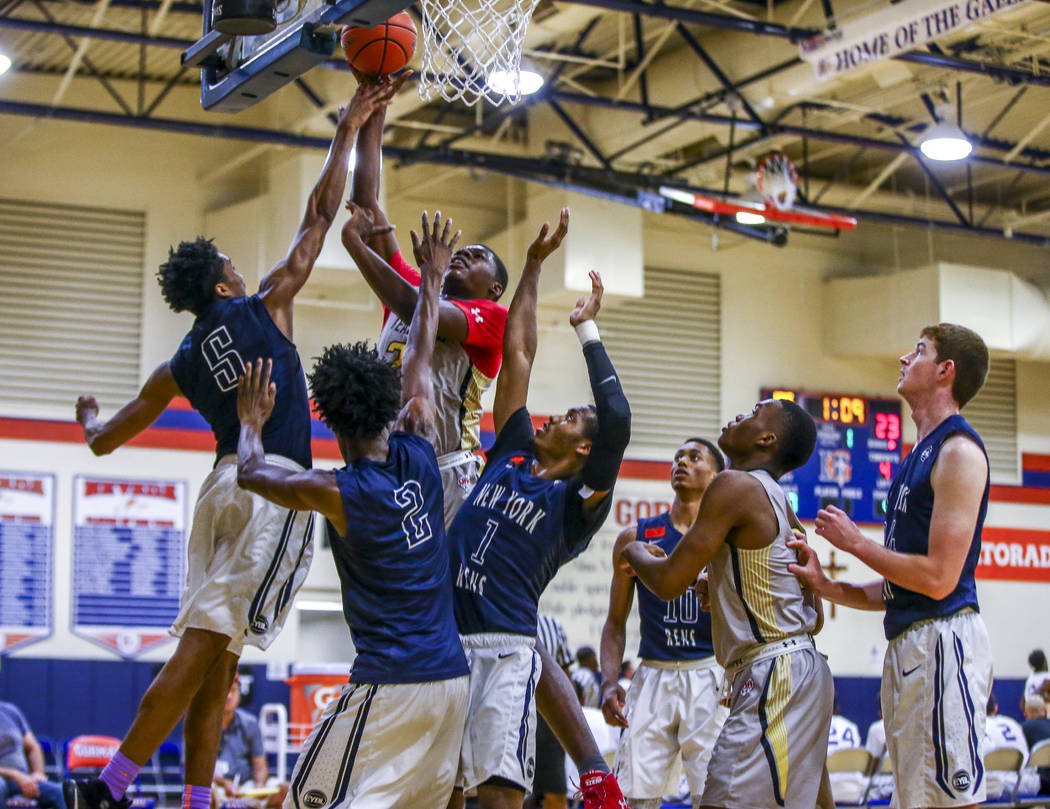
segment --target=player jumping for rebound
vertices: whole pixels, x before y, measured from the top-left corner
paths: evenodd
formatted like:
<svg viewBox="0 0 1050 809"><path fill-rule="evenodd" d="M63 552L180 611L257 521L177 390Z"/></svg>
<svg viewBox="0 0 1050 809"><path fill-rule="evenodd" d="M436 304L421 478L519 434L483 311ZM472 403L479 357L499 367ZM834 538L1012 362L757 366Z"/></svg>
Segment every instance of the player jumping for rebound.
<svg viewBox="0 0 1050 809"><path fill-rule="evenodd" d="M546 238L546 224L531 248L509 312L494 406L497 439L488 453L488 464L469 499L458 512L449 531L457 622L471 666L469 709L460 766L459 787L477 787L481 807L520 807L532 782L535 751L536 686L541 664L535 645L538 598L560 566L583 551L609 512L613 487L630 433L630 408L593 321L603 292L599 275L591 272L592 294L579 302L569 317L582 343L596 406L576 406L535 432L525 403L537 344L536 305L541 261L555 249L568 228L566 211L556 234ZM613 807L623 805L618 786L594 747L592 760L578 760L586 805Z"/></svg>
<svg viewBox="0 0 1050 809"><path fill-rule="evenodd" d="M640 539L626 546L622 556L644 584L665 601L681 596L707 565L715 655L724 668L731 688L730 713L720 733L710 761L701 806L722 809L813 809L821 786L833 698L833 682L826 660L816 651L812 637L821 617L788 567L797 557L788 545L795 520L777 478L807 462L815 446L816 430L811 418L793 402L769 400L758 403L749 415L740 415L724 429L718 443L733 467L719 474L704 493L696 521L667 558L656 558Z"/></svg>
<svg viewBox="0 0 1050 809"><path fill-rule="evenodd" d="M437 437L431 364L437 321L438 285L456 239L436 214L432 230L423 214L423 236L413 238L423 282L405 348L400 387L397 372L365 343L329 347L315 366L309 381L321 416L335 434L346 465L340 470L297 472L267 462L259 438L272 408L274 392L261 362L241 380L239 399L241 424L237 475L241 485L286 508L317 510L333 527L332 549L342 587L343 610L357 651L349 682L329 704L306 742L293 772L285 809L378 809L397 806L444 809L454 786L468 695L467 664L455 627L447 545L443 522L441 479L433 444Z"/></svg>
<svg viewBox="0 0 1050 809"><path fill-rule="evenodd" d="M287 256L262 279L258 293L250 296L232 262L207 239L181 243L157 272L165 300L177 313L189 309L195 316L195 324L171 360L156 367L137 397L107 421L101 421L94 397L81 396L75 408L89 446L97 454L109 453L152 425L172 399L183 394L210 424L216 439L217 465L201 486L188 545L187 580L179 613L171 631L180 638L177 648L144 695L131 728L98 780L64 782L67 809L106 809L131 805L124 792L142 767L185 715L185 809L208 809L221 728L222 710L245 643L265 649L279 632L295 593L306 577L312 553L312 514L278 507L237 487L235 458L239 425L236 406L236 381L247 365L260 357L273 357L273 377L279 387L272 418L262 436L263 448L275 462L297 472L311 465L309 404L300 360L292 339L293 300L309 276L343 196L356 131L377 106L390 103L391 87L360 87L348 107L341 110L330 152Z"/></svg>
<svg viewBox="0 0 1050 809"><path fill-rule="evenodd" d="M842 510L831 506L817 513L816 531L836 547L854 555L884 578L863 585L827 579L813 550L799 541L802 566L795 568L806 584L831 601L858 609L886 611L884 626L889 644L884 663L881 700L888 752L896 781L892 805L898 809L974 806L986 799L982 744L993 667L988 634L979 613L975 579L989 494L989 466L982 439L959 413L984 384L990 360L982 337L964 326L944 323L924 328L914 349L900 358L901 370L896 391L910 404L918 439L895 476L889 492L884 545L868 540Z"/></svg>
<svg viewBox="0 0 1050 809"><path fill-rule="evenodd" d="M480 460L474 453L480 449L481 396L499 372L507 308L497 302L508 285L508 273L501 259L487 246L475 244L462 247L453 254L442 283L438 314L437 344L434 350L435 404L438 412L436 449L444 483L446 526L466 499L478 479ZM385 112L377 109L360 131L350 208L363 208L372 220L372 226L343 228L343 243L367 282L384 305L384 322L377 344L381 356L399 368L420 283L419 272L403 258L391 226L378 202L381 164L381 142ZM396 89L405 81L403 77L392 81Z"/></svg>
<svg viewBox="0 0 1050 809"><path fill-rule="evenodd" d="M670 509L622 531L613 549L614 564L609 610L601 638L602 710L608 724L623 728L616 754L615 773L632 809L659 809L668 776L680 752L694 804L698 806L707 777L708 762L725 715L719 703L724 673L714 658L710 615L700 609L692 587L672 602L662 600L615 563L624 547L635 539L654 545L666 553L672 552L696 518L704 492L725 464L716 446L703 439L690 438L676 451L671 468L671 485L675 495ZM640 663L626 695L617 678L624 655L626 624L637 589L641 630Z"/></svg>

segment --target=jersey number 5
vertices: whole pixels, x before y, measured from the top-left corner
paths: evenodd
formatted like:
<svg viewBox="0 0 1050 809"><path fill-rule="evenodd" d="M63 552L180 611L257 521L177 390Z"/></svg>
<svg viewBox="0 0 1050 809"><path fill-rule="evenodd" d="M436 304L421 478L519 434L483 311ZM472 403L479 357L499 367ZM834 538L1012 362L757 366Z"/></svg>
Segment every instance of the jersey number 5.
<svg viewBox="0 0 1050 809"><path fill-rule="evenodd" d="M432 538L432 531L427 513L423 512L424 501L419 483L414 480L408 480L401 487L394 491L393 496L396 504L406 510L401 524L410 549Z"/></svg>
<svg viewBox="0 0 1050 809"><path fill-rule="evenodd" d="M245 365L240 355L232 346L233 342L226 326L221 326L209 334L202 343L201 347L202 353L219 389L224 392L228 392L236 387L240 376L244 374Z"/></svg>

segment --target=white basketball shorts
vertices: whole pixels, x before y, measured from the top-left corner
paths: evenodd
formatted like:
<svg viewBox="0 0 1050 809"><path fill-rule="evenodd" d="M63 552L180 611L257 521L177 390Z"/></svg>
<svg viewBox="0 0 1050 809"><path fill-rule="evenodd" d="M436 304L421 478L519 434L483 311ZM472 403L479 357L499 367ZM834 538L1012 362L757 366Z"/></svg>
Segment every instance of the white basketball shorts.
<svg viewBox="0 0 1050 809"><path fill-rule="evenodd" d="M534 647L534 637L506 634L476 634L461 637L470 669L470 692L457 786L468 790L495 777L519 786L526 792L531 790L535 767L536 706L535 693L541 670L541 659Z"/></svg>
<svg viewBox="0 0 1050 809"><path fill-rule="evenodd" d="M170 631L179 638L190 627L230 636L229 652L239 655L245 643L265 650L277 636L291 607L293 597L306 579L313 553L313 512L299 512L283 508L238 486L236 455L224 456L201 485L187 547L187 575L179 612ZM267 462L301 472L301 466L283 456L267 455Z"/></svg>
<svg viewBox="0 0 1050 809"><path fill-rule="evenodd" d="M674 767L676 757L680 754L691 795L702 795L707 776L708 762L728 710L719 705L724 673L713 657L687 661L642 661L635 674L627 694L625 709L628 726L621 734L616 754L614 772L624 794L629 799L657 799L666 793L665 784Z"/></svg>
<svg viewBox="0 0 1050 809"><path fill-rule="evenodd" d="M948 617L915 624L890 642L884 664L881 699L888 751L897 783L891 805L897 809L962 806L982 802L986 796L982 746L985 731L986 705L992 678L991 650L984 622L977 613L967 610Z"/></svg>
<svg viewBox="0 0 1050 809"><path fill-rule="evenodd" d="M283 809L387 809L410 807L421 809L445 809L454 788L468 697L467 675L442 681L412 684L378 684L350 683L344 686L339 697L328 704L306 742L294 768Z"/></svg>

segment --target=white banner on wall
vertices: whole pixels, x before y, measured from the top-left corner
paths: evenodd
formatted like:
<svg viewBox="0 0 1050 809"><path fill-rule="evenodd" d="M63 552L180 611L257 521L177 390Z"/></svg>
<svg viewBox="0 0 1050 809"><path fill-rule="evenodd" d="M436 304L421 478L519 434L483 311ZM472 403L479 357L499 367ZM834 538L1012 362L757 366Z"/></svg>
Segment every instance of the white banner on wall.
<svg viewBox="0 0 1050 809"><path fill-rule="evenodd" d="M127 659L169 639L168 628L177 614L183 586L186 509L186 483L181 481L104 479L79 475L74 481L74 511L72 605L73 632L105 647Z"/></svg>
<svg viewBox="0 0 1050 809"><path fill-rule="evenodd" d="M0 472L0 655L51 635L52 628L53 570L53 539L55 479L53 475L10 472Z"/></svg>
<svg viewBox="0 0 1050 809"><path fill-rule="evenodd" d="M825 79L840 75L874 62L892 57L916 48L930 41L958 31L978 21L1025 4L1029 0L905 0L863 18L852 20L800 43L800 56L811 63L818 78Z"/></svg>
<svg viewBox="0 0 1050 809"><path fill-rule="evenodd" d="M654 516L670 508L674 495L670 485L670 464L667 465L668 478L661 481L620 477L613 494L614 500L610 515L581 556L561 568L540 599L540 611L556 616L565 625L571 646L591 645L597 651L608 608L612 569L612 552L617 536L626 528L633 527L639 519ZM636 657L640 635L636 601L627 625L625 659Z"/></svg>

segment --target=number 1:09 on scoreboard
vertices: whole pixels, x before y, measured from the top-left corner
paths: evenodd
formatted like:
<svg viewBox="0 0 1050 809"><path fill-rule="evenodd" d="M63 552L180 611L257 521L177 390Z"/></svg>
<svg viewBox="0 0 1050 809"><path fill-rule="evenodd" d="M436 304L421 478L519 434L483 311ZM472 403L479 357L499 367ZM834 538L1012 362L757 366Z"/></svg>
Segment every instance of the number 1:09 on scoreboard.
<svg viewBox="0 0 1050 809"><path fill-rule="evenodd" d="M856 522L883 523L886 512L886 500L891 481L899 466L901 458L901 406L899 400L878 399L852 394L815 393L786 388L763 388L760 397L795 401L813 418L817 428L817 443L808 464L781 478L780 482L799 517L812 520L819 509L831 505L839 506Z"/></svg>

